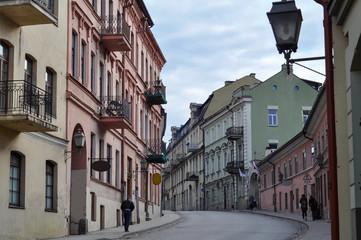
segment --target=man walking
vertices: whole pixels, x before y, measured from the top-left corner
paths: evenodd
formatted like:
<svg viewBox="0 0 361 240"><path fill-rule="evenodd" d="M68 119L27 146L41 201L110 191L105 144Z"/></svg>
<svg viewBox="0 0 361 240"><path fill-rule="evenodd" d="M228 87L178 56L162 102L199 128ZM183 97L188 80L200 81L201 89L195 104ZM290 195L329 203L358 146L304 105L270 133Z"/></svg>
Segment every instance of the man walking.
<svg viewBox="0 0 361 240"><path fill-rule="evenodd" d="M131 202L129 195L126 200L123 201L121 205L121 209L123 213L125 222L124 224L125 228L125 232L129 232L129 228L131 217L132 212L134 209L134 205L132 201Z"/></svg>

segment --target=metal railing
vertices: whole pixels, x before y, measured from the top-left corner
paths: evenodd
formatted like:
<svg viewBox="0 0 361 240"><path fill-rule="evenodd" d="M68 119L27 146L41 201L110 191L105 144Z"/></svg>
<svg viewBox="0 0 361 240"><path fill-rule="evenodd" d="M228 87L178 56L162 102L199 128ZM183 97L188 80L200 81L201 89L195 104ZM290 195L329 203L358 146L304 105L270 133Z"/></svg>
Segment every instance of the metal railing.
<svg viewBox="0 0 361 240"><path fill-rule="evenodd" d="M11 81L0 81L0 114L15 115L24 114L28 114L48 122L52 122L52 102L53 104L52 94L49 93L23 80L13 80Z"/></svg>
<svg viewBox="0 0 361 240"><path fill-rule="evenodd" d="M228 162L226 166L226 169L229 170L237 170L238 172L238 169L244 170L244 161L231 161L233 162Z"/></svg>
<svg viewBox="0 0 361 240"><path fill-rule="evenodd" d="M148 90L147 89L146 94L156 95L158 94L162 94L165 100L166 98L166 94L165 87L162 82L162 80L158 80L150 82L150 86Z"/></svg>
<svg viewBox="0 0 361 240"><path fill-rule="evenodd" d="M100 97L101 105L101 111L100 113L102 117L123 117L127 119L130 123L131 119L130 117L131 115L131 110L130 103L129 103L124 99L118 96L102 96L104 97Z"/></svg>
<svg viewBox="0 0 361 240"><path fill-rule="evenodd" d="M52 13L54 13L54 0L35 0L35 2L36 2L41 6L48 11Z"/></svg>
<svg viewBox="0 0 361 240"><path fill-rule="evenodd" d="M226 136L235 135L243 136L243 127L230 127L226 129Z"/></svg>
<svg viewBox="0 0 361 240"><path fill-rule="evenodd" d="M104 16L101 17L101 34L104 35L111 35L122 34L126 37L129 42L130 38L130 27L125 20L125 19L122 14L118 16L114 15Z"/></svg>
<svg viewBox="0 0 361 240"><path fill-rule="evenodd" d="M146 146L145 152L147 155L152 154L161 154L165 152L166 148L165 144L162 140L158 139L147 139L145 140Z"/></svg>

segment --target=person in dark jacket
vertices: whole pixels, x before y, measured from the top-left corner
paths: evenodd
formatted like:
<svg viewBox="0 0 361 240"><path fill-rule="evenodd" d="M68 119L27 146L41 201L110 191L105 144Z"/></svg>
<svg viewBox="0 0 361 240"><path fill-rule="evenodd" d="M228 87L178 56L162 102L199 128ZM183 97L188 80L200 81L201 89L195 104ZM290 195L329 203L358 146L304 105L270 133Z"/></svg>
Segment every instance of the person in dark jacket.
<svg viewBox="0 0 361 240"><path fill-rule="evenodd" d="M310 194L309 203L310 209L311 207L313 222L316 219L318 214L317 213L318 204L315 198L311 195Z"/></svg>
<svg viewBox="0 0 361 240"><path fill-rule="evenodd" d="M307 199L305 195L306 194L302 194L300 201L300 202L302 213L303 220L307 221L307 212L308 208Z"/></svg>
<svg viewBox="0 0 361 240"><path fill-rule="evenodd" d="M121 209L123 213L124 217L124 222L125 232L129 232L129 228L131 217L132 212L134 209L134 205L132 201L131 201L129 197L127 199L123 201L121 205Z"/></svg>

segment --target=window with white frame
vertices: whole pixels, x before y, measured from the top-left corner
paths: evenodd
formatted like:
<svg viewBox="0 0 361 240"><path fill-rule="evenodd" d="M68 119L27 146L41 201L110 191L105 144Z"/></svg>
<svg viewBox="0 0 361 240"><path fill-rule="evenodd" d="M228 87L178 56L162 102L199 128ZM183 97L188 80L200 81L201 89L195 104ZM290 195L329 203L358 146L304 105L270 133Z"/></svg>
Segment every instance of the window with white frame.
<svg viewBox="0 0 361 240"><path fill-rule="evenodd" d="M302 118L303 124L305 124L310 114L311 110L312 107L308 106L303 106L302 109Z"/></svg>
<svg viewBox="0 0 361 240"><path fill-rule="evenodd" d="M278 126L278 122L277 115L278 117L277 113L277 109L268 109L268 125L271 126Z"/></svg>

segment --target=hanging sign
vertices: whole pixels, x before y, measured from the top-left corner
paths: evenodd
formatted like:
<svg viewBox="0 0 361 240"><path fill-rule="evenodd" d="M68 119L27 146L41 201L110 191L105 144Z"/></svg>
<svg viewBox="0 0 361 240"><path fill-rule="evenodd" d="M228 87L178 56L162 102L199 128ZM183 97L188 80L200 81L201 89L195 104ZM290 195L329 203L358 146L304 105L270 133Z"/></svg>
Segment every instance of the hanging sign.
<svg viewBox="0 0 361 240"><path fill-rule="evenodd" d="M312 179L310 175L307 173L306 173L303 178L303 179L306 184L310 183Z"/></svg>
<svg viewBox="0 0 361 240"><path fill-rule="evenodd" d="M154 175L153 173L153 178L152 181L153 179L153 184L158 185L161 183L161 175L159 173L155 173Z"/></svg>

